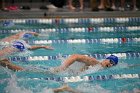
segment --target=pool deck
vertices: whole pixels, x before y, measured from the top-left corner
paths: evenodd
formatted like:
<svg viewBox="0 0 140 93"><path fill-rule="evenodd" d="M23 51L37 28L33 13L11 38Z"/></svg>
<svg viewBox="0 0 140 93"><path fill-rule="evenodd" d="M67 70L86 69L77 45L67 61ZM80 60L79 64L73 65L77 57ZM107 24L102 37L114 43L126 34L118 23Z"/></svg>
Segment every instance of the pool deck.
<svg viewBox="0 0 140 93"><path fill-rule="evenodd" d="M71 11L66 8L60 9L62 8L58 9L53 9L45 10L35 9L36 8L29 10L23 10L9 11L5 12L7 11L0 11L0 19L10 19L25 18L50 18L55 17L59 18L63 17L67 18L68 17L84 17L82 18L87 17L140 17L140 11L99 11L95 12L91 11L92 10L88 8L83 10L84 11L81 11L78 9L74 11Z"/></svg>

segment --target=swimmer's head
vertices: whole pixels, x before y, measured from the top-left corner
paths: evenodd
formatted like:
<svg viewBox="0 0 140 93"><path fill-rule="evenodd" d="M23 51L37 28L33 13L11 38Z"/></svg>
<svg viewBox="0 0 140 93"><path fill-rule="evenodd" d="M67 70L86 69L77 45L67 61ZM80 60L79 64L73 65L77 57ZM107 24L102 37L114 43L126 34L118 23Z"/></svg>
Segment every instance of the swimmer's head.
<svg viewBox="0 0 140 93"><path fill-rule="evenodd" d="M118 57L114 55L111 55L105 59L109 59L111 64L116 65L118 64Z"/></svg>
<svg viewBox="0 0 140 93"><path fill-rule="evenodd" d="M102 62L103 67L109 67L114 66L118 64L118 57L114 55L111 55L104 60Z"/></svg>
<svg viewBox="0 0 140 93"><path fill-rule="evenodd" d="M29 33L25 33L22 38L24 39L28 39L33 37L33 35Z"/></svg>
<svg viewBox="0 0 140 93"><path fill-rule="evenodd" d="M24 44L18 41L17 41L13 43L13 47L19 50L20 51L24 51L25 49L25 48Z"/></svg>

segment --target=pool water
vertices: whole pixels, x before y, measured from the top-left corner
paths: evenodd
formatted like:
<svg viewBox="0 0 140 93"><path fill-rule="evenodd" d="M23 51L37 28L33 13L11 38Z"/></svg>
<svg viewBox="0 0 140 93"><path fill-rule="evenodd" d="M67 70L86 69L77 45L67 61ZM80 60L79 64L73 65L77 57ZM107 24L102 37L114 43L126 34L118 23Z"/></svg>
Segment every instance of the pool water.
<svg viewBox="0 0 140 93"><path fill-rule="evenodd" d="M20 53L9 57L13 63L28 69L24 71L14 72L0 66L0 89L1 93L51 93L53 88L57 88L61 86L66 83L71 87L85 93L137 93L140 88L140 81L139 77L140 73L140 60L140 44L139 40L140 36L140 18L100 18L96 19L92 18L79 18L69 20L71 18L63 19L53 19L14 19L6 21L1 20L0 31L0 37L1 39L17 32L30 30L31 31L39 32L40 36L35 38L31 38L28 42L32 45L48 45L52 46L55 50L48 50L40 49L33 51L26 51L26 53ZM48 71L49 68L54 67L61 65L68 56L73 54L80 54L89 55L95 57L99 60L103 60L107 54L115 54L119 55L119 64L111 68L104 69L100 70L100 69L92 67L93 68L83 72L73 71L79 67L83 65L79 63L73 65L65 71L55 74ZM77 76L82 77L87 76L91 76L95 77L94 79L85 81L66 82L61 78L68 77L75 77ZM49 58L46 60L16 60L12 58L19 57L25 57L27 58L32 57L36 57L42 56L46 56ZM125 75L139 75L135 78L127 78L123 76L119 78L110 78L111 75ZM105 76L110 77L106 79L100 78L100 76ZM125 56L120 55L118 54L125 54ZM51 40L50 44L47 40Z"/></svg>

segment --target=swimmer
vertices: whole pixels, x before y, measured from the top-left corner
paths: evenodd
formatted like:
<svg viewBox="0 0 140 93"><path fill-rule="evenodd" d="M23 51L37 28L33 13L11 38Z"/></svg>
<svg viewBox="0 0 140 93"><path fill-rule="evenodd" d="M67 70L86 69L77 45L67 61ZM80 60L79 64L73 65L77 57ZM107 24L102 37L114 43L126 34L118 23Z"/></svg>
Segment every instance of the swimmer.
<svg viewBox="0 0 140 93"><path fill-rule="evenodd" d="M13 40L17 40L22 39L23 40L28 39L34 36L38 36L39 34L35 32L20 32L14 35L12 35L1 40L1 42L9 42L9 43L13 41Z"/></svg>
<svg viewBox="0 0 140 93"><path fill-rule="evenodd" d="M45 49L49 50L53 50L53 48L49 46L32 46L28 45L28 43L24 40L26 40L33 36L38 36L38 33L34 32L21 32L19 33L18 33L9 37L5 38L0 41L4 42L8 42L9 44L3 47L1 51L0 49L0 65L4 67L6 67L10 69L15 71L18 70L23 70L23 68L15 65L10 62L6 57L6 56L11 55L14 53L23 52L27 50L33 50L42 48Z"/></svg>
<svg viewBox="0 0 140 93"><path fill-rule="evenodd" d="M86 65L80 70L83 71L85 70L88 69L89 66L94 66L98 64L102 67L104 68L109 67L110 67L114 66L118 64L118 57L114 55L111 55L101 62L100 62L94 58L83 55L78 54L74 54L72 55L67 59L66 59L62 65L58 67L54 68L54 72L58 72L63 71L67 68L72 64L77 61L80 62L84 63Z"/></svg>

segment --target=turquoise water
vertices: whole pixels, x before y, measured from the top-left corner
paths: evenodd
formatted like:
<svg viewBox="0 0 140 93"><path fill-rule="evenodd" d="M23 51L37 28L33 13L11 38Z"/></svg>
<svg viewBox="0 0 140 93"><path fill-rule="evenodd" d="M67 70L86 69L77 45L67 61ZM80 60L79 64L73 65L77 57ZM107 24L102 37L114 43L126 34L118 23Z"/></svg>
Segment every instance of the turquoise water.
<svg viewBox="0 0 140 93"><path fill-rule="evenodd" d="M49 68L58 66L62 64L62 62L65 58L62 57L59 59L43 61L36 61L18 62L12 61L13 63L28 69L31 69L27 71L13 72L4 68L0 67L0 78L1 80L0 85L0 89L1 93L13 93L17 92L22 93L51 93L50 90L61 86L65 83L61 81L51 80L47 80L44 78L49 77L65 77L76 76L78 75L82 77L83 76L94 76L105 75L110 76L108 75L125 74L140 74L140 68L139 57L131 57L121 58L119 59L119 63L118 65L114 67L101 70L95 70L94 72L94 69L83 72L77 74L77 73L70 70L61 73L55 74L50 73L46 73L47 69ZM95 43L59 43L45 44L54 47L54 50L48 50L40 49L33 51L28 51L31 57L32 56L44 56L69 55L77 53L78 54L87 54L91 55L96 54L101 54L124 53L128 53L139 52L140 46L140 42L132 42L110 43L104 43L99 42ZM140 79L138 78L135 78L131 79L116 79L100 80L86 81L80 82L66 83L73 88L81 91L85 93L132 93L138 91L140 88ZM114 38L139 38L140 36L140 31L130 31L122 30L124 31L104 32L97 31L89 32L63 32L65 33L55 32L41 33L41 36L34 38L30 39L29 41L31 45L35 45L31 41L38 40L47 40L45 39L54 40L58 40L81 39L91 39ZM139 22L135 23L115 24L60 24L62 25L56 24L14 24L13 26L7 27L0 26L2 32L4 30L8 32L8 30L25 29L31 29L29 30L44 28L42 29L51 28L59 29L57 28L91 27L95 27L97 28L103 26L111 26L109 27L118 26L139 26ZM1 35L0 33L0 38L3 38L8 36L11 35L10 33L6 34L7 33L2 33ZM74 68L77 67L77 64L76 64L72 66L72 69L76 69ZM98 58L96 59L102 60L102 58ZM18 54L16 55L20 55L22 54ZM45 79L40 79L43 78Z"/></svg>

